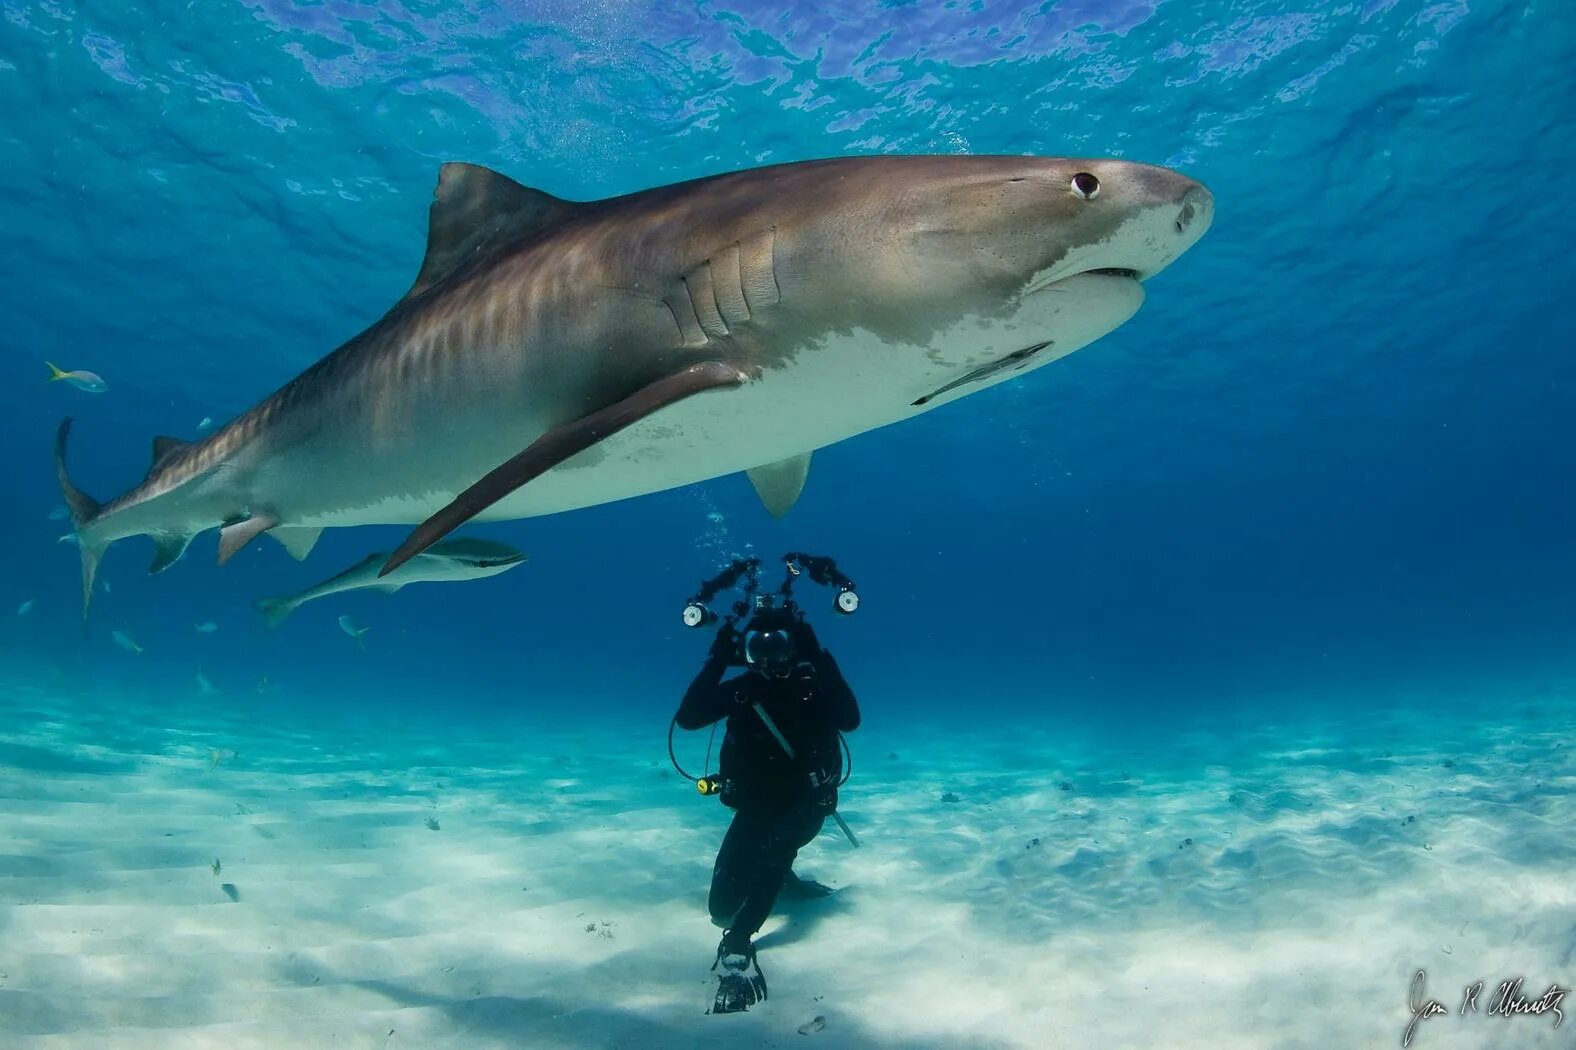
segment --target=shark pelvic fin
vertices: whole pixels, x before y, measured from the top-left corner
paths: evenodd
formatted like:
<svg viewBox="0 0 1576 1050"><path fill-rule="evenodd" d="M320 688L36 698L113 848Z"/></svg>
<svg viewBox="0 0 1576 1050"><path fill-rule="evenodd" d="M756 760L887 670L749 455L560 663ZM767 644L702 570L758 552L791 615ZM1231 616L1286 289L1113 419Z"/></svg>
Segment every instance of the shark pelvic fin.
<svg viewBox="0 0 1576 1050"><path fill-rule="evenodd" d="M781 517L796 503L805 485L811 461L811 453L807 452L784 460L750 469L746 473L765 507L772 517Z"/></svg>
<svg viewBox="0 0 1576 1050"><path fill-rule="evenodd" d="M491 257L512 244L552 226L576 212L578 205L522 185L487 167L462 163L442 164L430 211L428 243L422 267L406 298L415 297L459 271L464 265Z"/></svg>
<svg viewBox="0 0 1576 1050"><path fill-rule="evenodd" d="M66 454L69 435L73 420L68 417L63 419L57 431L55 447L55 462L58 482L67 504L76 533L81 562L83 589L83 620L85 629L97 566L107 543L90 538L84 531L100 511L100 504L74 486L69 477L66 465Z"/></svg>
<svg viewBox="0 0 1576 1050"><path fill-rule="evenodd" d="M302 561L309 555L321 536L323 529L318 527L280 526L267 533L273 538L276 539L295 560Z"/></svg>
<svg viewBox="0 0 1576 1050"><path fill-rule="evenodd" d="M388 559L378 576L387 575L467 521L533 479L594 444L661 409L704 391L740 385L747 377L739 369L715 360L696 364L648 384L618 402L547 431L523 451L485 475L415 529Z"/></svg>
<svg viewBox="0 0 1576 1050"><path fill-rule="evenodd" d="M189 446L191 443L178 438L160 435L154 437L152 444L152 458L149 470L150 475L165 460L171 455Z"/></svg>
<svg viewBox="0 0 1576 1050"><path fill-rule="evenodd" d="M227 524L221 529L218 557L218 564L223 565L237 552L259 535L277 525L277 519L270 514L255 514L245 519Z"/></svg>
<svg viewBox="0 0 1576 1050"><path fill-rule="evenodd" d="M157 574L170 567L183 556L193 537L189 535L183 535L166 533L152 535L155 545L155 554L149 569L149 574Z"/></svg>

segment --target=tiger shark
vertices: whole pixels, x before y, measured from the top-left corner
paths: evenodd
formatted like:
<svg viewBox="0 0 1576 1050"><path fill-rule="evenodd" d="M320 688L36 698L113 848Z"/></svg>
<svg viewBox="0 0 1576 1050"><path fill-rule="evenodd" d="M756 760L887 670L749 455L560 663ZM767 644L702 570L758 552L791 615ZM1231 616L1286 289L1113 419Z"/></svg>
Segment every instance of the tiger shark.
<svg viewBox="0 0 1576 1050"><path fill-rule="evenodd" d="M265 532L303 559L324 529L369 524L416 524L380 571L390 572L466 521L522 518L593 506L743 471L774 516L798 500L814 450L910 418L1035 369L1091 343L1131 319L1145 298L1144 284L1193 246L1211 225L1214 199L1204 186L1172 170L1119 159L916 155L834 158L743 170L595 201L566 201L470 163L443 164L431 206L426 254L413 286L382 318L234 420L197 442L157 436L147 477L103 505L73 486L64 464L70 419L56 433L56 470L76 528L86 603L101 553L123 536L148 535L155 541L154 573L177 561L197 533L218 527L220 564Z"/></svg>

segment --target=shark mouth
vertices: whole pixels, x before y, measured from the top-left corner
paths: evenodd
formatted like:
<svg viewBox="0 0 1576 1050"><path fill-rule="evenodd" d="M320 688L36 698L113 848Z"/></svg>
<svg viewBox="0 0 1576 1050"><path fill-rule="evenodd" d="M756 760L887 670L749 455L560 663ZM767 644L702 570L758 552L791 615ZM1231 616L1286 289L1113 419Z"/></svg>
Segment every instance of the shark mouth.
<svg viewBox="0 0 1576 1050"><path fill-rule="evenodd" d="M978 382L1004 371L1016 371L1024 367L1033 357L1052 345L1052 341L1047 340L1015 351L998 360L975 369L963 376L912 402L911 407L921 407L942 394L959 387ZM1088 271L1092 272L1109 272L1107 271Z"/></svg>
<svg viewBox="0 0 1576 1050"><path fill-rule="evenodd" d="M1137 281L1141 279L1139 272L1133 268L1111 267L1103 267L1073 272L1063 272L1042 280L1026 289L1021 294L1025 297L1048 290L1065 281L1075 277L1090 276L1107 276Z"/></svg>

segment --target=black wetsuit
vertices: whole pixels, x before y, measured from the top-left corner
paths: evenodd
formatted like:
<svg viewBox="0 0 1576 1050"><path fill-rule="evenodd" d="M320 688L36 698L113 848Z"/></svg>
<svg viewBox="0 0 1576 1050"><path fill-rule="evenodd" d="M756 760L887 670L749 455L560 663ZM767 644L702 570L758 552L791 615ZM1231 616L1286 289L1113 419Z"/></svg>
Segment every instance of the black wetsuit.
<svg viewBox="0 0 1576 1050"><path fill-rule="evenodd" d="M724 682L727 661L714 654L687 689L675 720L680 727L693 731L727 717L727 729L720 756L721 802L737 811L717 855L709 899L712 921L726 928L730 938L750 939L767 918L799 849L814 838L837 803L836 783L842 776L842 756L838 732L855 730L861 721L857 702L830 653L823 649L783 679L750 671ZM796 758L790 759L752 705L760 703L793 749ZM811 772L817 773L824 787L812 785Z"/></svg>

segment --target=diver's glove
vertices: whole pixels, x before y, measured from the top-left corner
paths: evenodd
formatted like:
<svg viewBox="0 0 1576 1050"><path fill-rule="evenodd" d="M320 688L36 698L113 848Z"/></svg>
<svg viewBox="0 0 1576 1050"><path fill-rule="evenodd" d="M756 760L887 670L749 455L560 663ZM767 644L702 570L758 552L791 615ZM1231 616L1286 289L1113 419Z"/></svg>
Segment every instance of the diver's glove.
<svg viewBox="0 0 1576 1050"><path fill-rule="evenodd" d="M728 623L724 623L718 630L708 654L709 661L726 663L732 659L737 651L739 632Z"/></svg>
<svg viewBox="0 0 1576 1050"><path fill-rule="evenodd" d="M758 963L754 943L747 941L741 951L738 946L729 944L730 934L725 933L718 947L718 953L711 970L719 972L719 982L711 1012L717 1014L740 1012L767 999L766 981ZM753 967L753 974L748 972Z"/></svg>

